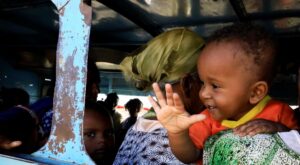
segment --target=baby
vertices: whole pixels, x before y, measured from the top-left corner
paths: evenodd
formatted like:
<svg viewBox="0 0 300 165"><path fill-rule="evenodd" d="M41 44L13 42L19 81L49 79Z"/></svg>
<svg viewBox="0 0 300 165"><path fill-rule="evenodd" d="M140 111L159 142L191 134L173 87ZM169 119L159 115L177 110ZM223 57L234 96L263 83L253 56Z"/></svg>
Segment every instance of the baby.
<svg viewBox="0 0 300 165"><path fill-rule="evenodd" d="M207 44L201 52L198 61L197 68L199 77L202 84L199 94L201 100L207 108L200 114L190 116L185 110L182 102L177 93L174 93L170 84L166 84L166 99L158 86L155 82L153 88L157 98L158 103L151 97L148 98L157 114L157 118L167 130L171 148L176 157L183 162L188 163L197 161L201 164L202 153L205 140L210 136L226 129L236 128L255 119L260 119L256 123L248 125L243 130L248 134L263 132L272 126L274 132L297 127L297 123L292 110L289 105L272 99L268 94L270 84L274 74L276 50L273 42L270 36L261 27L250 24L237 23L233 25L226 27L218 31L208 39ZM262 127L256 128L258 123L264 122L266 119L274 122L265 122Z"/></svg>

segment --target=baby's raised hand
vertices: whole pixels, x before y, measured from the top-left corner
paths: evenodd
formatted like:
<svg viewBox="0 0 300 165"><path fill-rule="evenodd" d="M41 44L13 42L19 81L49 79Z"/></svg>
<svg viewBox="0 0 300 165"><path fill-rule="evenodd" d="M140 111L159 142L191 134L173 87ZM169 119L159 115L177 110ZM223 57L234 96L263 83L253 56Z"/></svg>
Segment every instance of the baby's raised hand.
<svg viewBox="0 0 300 165"><path fill-rule="evenodd" d="M189 115L185 110L184 105L181 100L178 94L173 92L172 88L170 84L166 84L165 88L166 90L166 99L164 96L157 83L154 83L152 86L155 94L157 98L157 103L152 97L148 96L149 100L153 107L156 113L158 119L162 125L166 128L169 133L173 133L176 134L185 131L194 123L202 120L205 119L205 116L200 114L196 115Z"/></svg>
<svg viewBox="0 0 300 165"><path fill-rule="evenodd" d="M240 136L247 136L245 135L253 136L260 133L274 133L278 132L289 131L289 128L288 128L284 125L280 123L271 121L270 120L260 119L255 119L253 120L248 122L233 129L234 133Z"/></svg>

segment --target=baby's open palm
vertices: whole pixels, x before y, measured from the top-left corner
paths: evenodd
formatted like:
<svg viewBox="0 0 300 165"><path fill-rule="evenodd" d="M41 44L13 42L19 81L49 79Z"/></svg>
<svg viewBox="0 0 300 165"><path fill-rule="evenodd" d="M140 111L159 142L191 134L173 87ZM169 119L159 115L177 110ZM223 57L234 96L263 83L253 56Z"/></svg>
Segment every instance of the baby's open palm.
<svg viewBox="0 0 300 165"><path fill-rule="evenodd" d="M164 96L159 87L157 83L153 83L153 89L155 94L157 98L158 103L151 97L149 97L149 101L150 101L157 115L157 118L163 126L167 129L169 133L180 133L187 130L193 123L203 120L206 117L203 115L190 115L186 112L183 104L178 94L174 93L170 84L167 84L165 88L166 88L166 99Z"/></svg>

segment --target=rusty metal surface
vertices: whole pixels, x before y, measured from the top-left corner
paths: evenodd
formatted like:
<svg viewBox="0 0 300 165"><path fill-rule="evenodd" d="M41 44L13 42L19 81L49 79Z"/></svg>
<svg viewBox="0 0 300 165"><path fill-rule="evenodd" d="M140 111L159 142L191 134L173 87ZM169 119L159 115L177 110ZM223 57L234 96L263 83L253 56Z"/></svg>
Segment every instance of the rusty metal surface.
<svg viewBox="0 0 300 165"><path fill-rule="evenodd" d="M60 27L59 32L59 37L56 58L56 78L54 98L54 115L53 117L51 134L48 141L45 146L35 153L33 155L40 157L48 158L76 164L95 164L88 155L85 150L82 131L83 129L83 121L85 97L86 72L87 66L88 50L90 31L92 8L78 0L52 0L59 12L59 23Z"/></svg>

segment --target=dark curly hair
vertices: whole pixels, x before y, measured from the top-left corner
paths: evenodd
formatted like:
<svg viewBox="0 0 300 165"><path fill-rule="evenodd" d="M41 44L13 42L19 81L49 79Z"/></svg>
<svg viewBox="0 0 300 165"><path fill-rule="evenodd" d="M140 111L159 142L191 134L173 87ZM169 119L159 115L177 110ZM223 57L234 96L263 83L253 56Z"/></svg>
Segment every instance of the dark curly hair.
<svg viewBox="0 0 300 165"><path fill-rule="evenodd" d="M116 92L111 92L113 93L108 93L106 99L104 101L106 105L109 110L113 110L115 107L116 106L117 106L119 98Z"/></svg>
<svg viewBox="0 0 300 165"><path fill-rule="evenodd" d="M125 105L125 110L126 108L129 112L131 117L132 116L134 115L132 114L138 113L140 110L142 106L142 102L137 98L133 99L132 99L128 101Z"/></svg>
<svg viewBox="0 0 300 165"><path fill-rule="evenodd" d="M211 43L228 42L233 42L238 44L245 53L243 53L252 59L250 64L252 69L256 67L254 75L258 75L258 77L261 81L265 81L269 83L271 82L275 74L275 69L277 62L277 43L273 37L261 26L257 24L249 23L235 23L235 24L228 26L216 31L207 41L207 45ZM248 67L250 66L245 66ZM245 68L248 69L250 68Z"/></svg>

